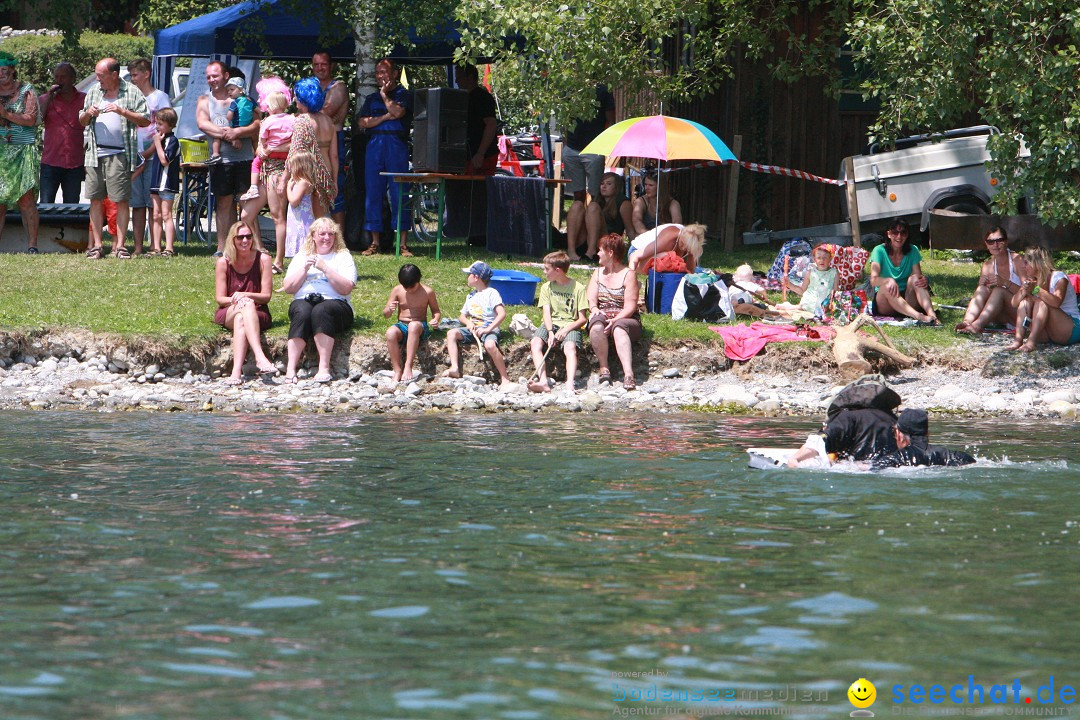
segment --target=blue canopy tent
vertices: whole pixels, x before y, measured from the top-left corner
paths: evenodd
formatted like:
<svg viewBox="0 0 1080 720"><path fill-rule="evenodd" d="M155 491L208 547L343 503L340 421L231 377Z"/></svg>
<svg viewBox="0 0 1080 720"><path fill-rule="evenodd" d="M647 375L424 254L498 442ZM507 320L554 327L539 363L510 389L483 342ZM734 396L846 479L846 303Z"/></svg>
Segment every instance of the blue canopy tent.
<svg viewBox="0 0 1080 720"><path fill-rule="evenodd" d="M271 58L279 60L309 60L316 50L328 51L335 62L351 62L355 60L355 45L351 26L343 17L336 20L337 30L325 33L327 41L321 42L324 16L318 5L301 13L293 12L289 4L278 0L247 0L155 33L155 61L178 57L218 57L224 61L239 58ZM454 53L460 42L460 35L452 23L447 22L439 25L429 37L421 37L412 29L409 34L410 45L399 45L389 54L390 58L402 64L447 64L452 62ZM246 26L247 38L240 26Z"/></svg>
<svg viewBox="0 0 1080 720"><path fill-rule="evenodd" d="M339 18L334 21L335 32L323 33L324 14L320 3L315 2L298 11L295 4L281 0L247 0L156 32L152 79L158 87L168 87L177 57L204 58L221 61L230 66L241 65L251 86L258 78L257 65L241 63L241 59L309 60L316 51L328 51L335 62L355 62L355 44L351 27L345 19ZM412 29L409 34L410 44L396 46L389 57L400 64L427 64L450 65L461 36L451 22L440 24L430 37L421 37ZM184 137L198 135L194 122L194 110L189 111L186 99L177 135ZM201 69L189 77L192 101L206 89Z"/></svg>

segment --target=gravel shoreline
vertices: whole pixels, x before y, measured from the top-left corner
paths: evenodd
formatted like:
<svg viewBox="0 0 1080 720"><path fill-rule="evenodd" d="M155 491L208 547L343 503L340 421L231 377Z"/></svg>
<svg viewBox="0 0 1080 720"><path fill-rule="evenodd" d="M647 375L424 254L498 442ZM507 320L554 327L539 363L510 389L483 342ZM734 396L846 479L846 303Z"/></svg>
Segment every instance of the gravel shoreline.
<svg viewBox="0 0 1080 720"><path fill-rule="evenodd" d="M577 381L577 392L531 393L520 383L504 389L476 374L454 379L433 376L441 358L428 352L422 353L419 364L430 372L409 383L394 384L386 365L381 343L371 338L355 339L348 353L335 353L335 381L323 385L312 381L308 369L294 386L252 377L236 388L222 384L231 360L227 344L201 358L179 355L170 362L138 361L136 353L114 338L67 332L31 338L0 335L0 409L115 411L322 412L584 412L709 410L764 415L819 416L843 382L831 368L793 370L789 372L730 371L711 347L694 355L683 349L651 350L648 362L637 374L638 389L626 392L616 376L614 385L598 385L595 370ZM1080 352L1063 349L1042 351L1029 358L1001 352L1002 342L994 340L965 347L966 364L977 369L951 370L943 363L927 363L888 377L908 407L923 407L934 413L976 417L1080 417ZM512 378L533 369L520 349L511 365ZM474 359L465 370L479 371L479 361Z"/></svg>

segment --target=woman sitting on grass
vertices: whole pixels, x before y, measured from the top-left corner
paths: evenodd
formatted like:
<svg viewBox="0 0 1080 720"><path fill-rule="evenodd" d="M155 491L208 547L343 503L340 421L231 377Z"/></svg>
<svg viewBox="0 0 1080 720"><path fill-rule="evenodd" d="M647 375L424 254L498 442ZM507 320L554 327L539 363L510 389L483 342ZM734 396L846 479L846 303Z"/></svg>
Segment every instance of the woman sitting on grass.
<svg viewBox="0 0 1080 720"><path fill-rule="evenodd" d="M352 255L347 249L339 226L330 217L320 217L312 223L306 240L288 268L283 285L283 291L296 297L289 306L290 327L288 341L288 363L284 382L295 383L298 366L308 341L313 339L318 355L318 370L313 380L319 383L331 382L330 362L336 335L348 330L352 325L354 316L350 298L357 281L356 266Z"/></svg>
<svg viewBox="0 0 1080 720"><path fill-rule="evenodd" d="M1016 274L1014 259L1018 256L1008 249L1008 238L1004 228L996 226L987 233L985 243L990 256L982 266L978 285L968 305L964 318L955 328L956 332L978 335L991 323L1005 324L1013 321L1016 311L1011 303L1012 295L1020 289L1022 279Z"/></svg>
<svg viewBox="0 0 1080 720"><path fill-rule="evenodd" d="M241 221L233 224L226 237L222 257L216 260L215 277L215 294L218 307L213 321L232 331L233 366L231 376L224 381L226 385L239 385L242 381L242 368L249 349L253 352L259 373L267 377L276 374L277 370L262 350L261 335L271 324L271 317L267 306L272 294L272 276L270 256L255 249L254 233L246 223Z"/></svg>
<svg viewBox="0 0 1080 720"><path fill-rule="evenodd" d="M1071 345L1080 342L1080 312L1075 291L1067 275L1063 271L1054 270L1049 252L1045 248L1038 247L1029 249L1014 259L1015 268L1023 281L1018 292L1012 297L1012 304L1016 311L1016 339L1006 350L1035 351L1037 343L1051 342L1058 345Z"/></svg>
<svg viewBox="0 0 1080 720"><path fill-rule="evenodd" d="M585 257L589 262L595 262L598 242L601 236L608 234L628 235L631 241L636 235L632 221L633 208L632 203L624 196L623 189L624 179L615 172L605 172L601 179L599 197L593 199L586 209L585 220L587 235L587 246ZM581 258L568 252L568 256L573 263ZM576 249L570 248L571 253Z"/></svg>
<svg viewBox="0 0 1080 720"><path fill-rule="evenodd" d="M921 254L918 248L910 243L908 224L897 217L888 227L886 242L874 248L870 256L870 284L877 289L873 300L875 315L904 315L926 324L940 325L939 321L934 312L930 294L929 281L921 271Z"/></svg>

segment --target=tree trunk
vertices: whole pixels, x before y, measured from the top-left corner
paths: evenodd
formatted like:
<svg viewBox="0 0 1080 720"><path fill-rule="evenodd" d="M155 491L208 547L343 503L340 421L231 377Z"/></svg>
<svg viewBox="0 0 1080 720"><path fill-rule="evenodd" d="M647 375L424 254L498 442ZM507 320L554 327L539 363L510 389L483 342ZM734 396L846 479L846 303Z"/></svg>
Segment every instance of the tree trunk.
<svg viewBox="0 0 1080 720"><path fill-rule="evenodd" d="M861 314L852 322L845 326L836 327L836 335L832 344L833 353L841 373L845 378L854 379L871 372L871 365L865 358L866 351L872 351L882 355L903 367L909 367L914 364L914 359L898 351L870 315ZM864 323L872 325L882 337L883 344L858 332Z"/></svg>

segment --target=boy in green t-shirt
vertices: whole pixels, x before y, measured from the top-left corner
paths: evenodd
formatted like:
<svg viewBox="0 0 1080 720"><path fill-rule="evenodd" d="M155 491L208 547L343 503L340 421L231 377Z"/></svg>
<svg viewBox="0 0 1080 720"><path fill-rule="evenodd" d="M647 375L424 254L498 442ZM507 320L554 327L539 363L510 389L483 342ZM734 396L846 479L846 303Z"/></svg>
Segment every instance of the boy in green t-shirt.
<svg viewBox="0 0 1080 720"><path fill-rule="evenodd" d="M551 388L548 382L545 365L546 357L543 349L546 342L550 351L554 344L561 343L566 360L566 389L573 394L577 363L577 348L582 345L581 329L587 324L586 310L588 306L585 287L566 275L571 263L565 251L556 251L545 256L543 260L545 277L549 280L541 287L538 303L543 312L543 322L529 344L538 380L529 383L529 389L535 392L549 392Z"/></svg>

